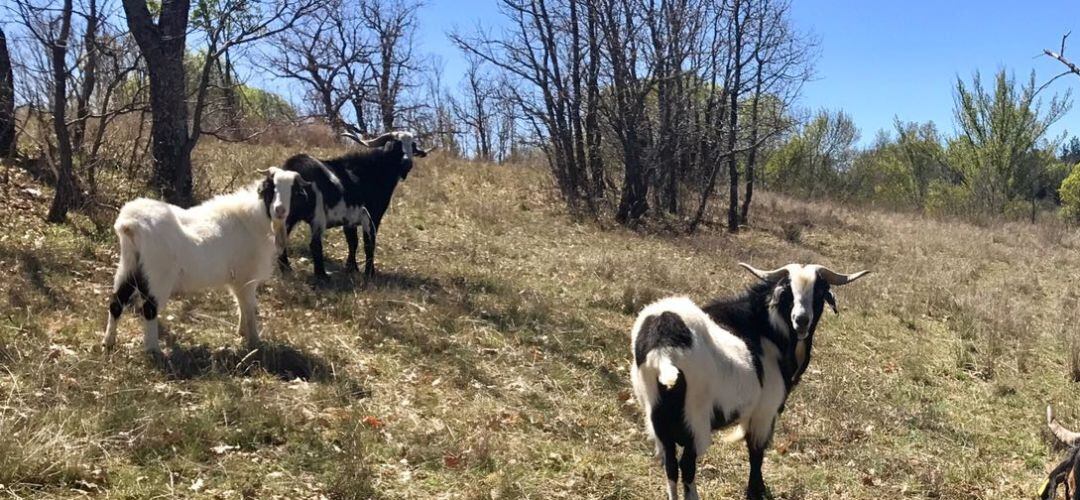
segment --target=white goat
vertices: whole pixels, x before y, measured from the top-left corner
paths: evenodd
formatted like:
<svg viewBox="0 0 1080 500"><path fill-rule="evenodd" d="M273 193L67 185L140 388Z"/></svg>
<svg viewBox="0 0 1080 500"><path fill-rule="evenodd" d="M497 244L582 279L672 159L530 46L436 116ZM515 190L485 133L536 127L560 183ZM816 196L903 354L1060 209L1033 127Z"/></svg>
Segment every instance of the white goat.
<svg viewBox="0 0 1080 500"><path fill-rule="evenodd" d="M160 201L142 198L126 203L121 210L113 227L120 240L120 262L116 272L108 322L103 343L107 349L115 345L117 323L124 308L140 304L144 323L144 347L146 351L159 352L157 315L173 294L226 286L235 297L239 311L238 332L250 347L258 344L256 287L272 275L275 258L284 239L283 225L295 196L303 196L303 189L293 189L306 183L297 174L271 167L263 180L229 194L221 195L192 208L185 209Z"/></svg>

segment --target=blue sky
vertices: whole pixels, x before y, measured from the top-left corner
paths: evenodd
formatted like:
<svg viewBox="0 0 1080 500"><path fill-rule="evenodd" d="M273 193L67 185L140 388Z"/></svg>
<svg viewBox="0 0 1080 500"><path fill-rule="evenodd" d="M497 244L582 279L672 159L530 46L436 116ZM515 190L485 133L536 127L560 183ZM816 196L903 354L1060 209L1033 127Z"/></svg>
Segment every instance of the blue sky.
<svg viewBox="0 0 1080 500"><path fill-rule="evenodd" d="M1074 28L1072 55L1080 63L1080 2L1060 0L1032 2L1001 0L968 1L916 0L883 2L862 0L816 1L793 0L793 19L800 29L813 31L822 41L815 79L805 86L801 102L802 107L842 109L849 113L862 131L862 144L871 142L877 129L891 129L894 115L905 121L934 121L942 131L953 131L952 90L957 75L967 79L978 69L987 78L1002 66L1015 72L1019 81L1034 69L1040 84L1062 70L1058 62L1039 56L1043 48L1057 48L1062 34ZM448 41L444 33L456 27L471 31L477 22L496 28L502 21L494 0L429 0L423 11L420 38L422 51L439 55L445 63L445 83L455 89L463 63L461 55ZM1066 130L1080 136L1080 103L1052 131L1056 134ZM1080 98L1080 77L1064 77L1050 89L1060 92L1072 87Z"/></svg>

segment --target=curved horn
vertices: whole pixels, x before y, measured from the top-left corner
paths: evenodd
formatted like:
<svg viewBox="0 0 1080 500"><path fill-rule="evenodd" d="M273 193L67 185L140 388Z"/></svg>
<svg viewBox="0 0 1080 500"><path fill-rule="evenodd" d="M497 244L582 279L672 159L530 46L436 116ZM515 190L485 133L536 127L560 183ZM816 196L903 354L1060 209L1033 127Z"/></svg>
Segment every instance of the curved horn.
<svg viewBox="0 0 1080 500"><path fill-rule="evenodd" d="M765 271L755 268L748 264L740 262L738 264L763 281L774 281L785 277L789 274L789 270L787 266L782 267L771 271Z"/></svg>
<svg viewBox="0 0 1080 500"><path fill-rule="evenodd" d="M1051 406L1048 404L1046 412L1047 424L1050 430L1058 440L1067 445L1072 446L1080 442L1080 432L1075 432L1067 430L1057 422Z"/></svg>
<svg viewBox="0 0 1080 500"><path fill-rule="evenodd" d="M338 135L341 137L347 138L352 140L360 144L365 144L363 140L353 132L349 131L350 132L344 132Z"/></svg>
<svg viewBox="0 0 1080 500"><path fill-rule="evenodd" d="M438 149L440 147L437 145L433 146L427 150L420 148L414 141L413 146L414 150L414 154L420 157L424 157L428 154Z"/></svg>
<svg viewBox="0 0 1080 500"><path fill-rule="evenodd" d="M367 147L376 148L384 146L388 141L394 138L394 134L391 132L387 132L373 139L366 141L357 138L357 141Z"/></svg>
<svg viewBox="0 0 1080 500"><path fill-rule="evenodd" d="M837 273L823 266L820 266L817 271L818 276L823 277L831 286L838 286L846 284L856 280L869 273L868 269L856 273L848 275Z"/></svg>

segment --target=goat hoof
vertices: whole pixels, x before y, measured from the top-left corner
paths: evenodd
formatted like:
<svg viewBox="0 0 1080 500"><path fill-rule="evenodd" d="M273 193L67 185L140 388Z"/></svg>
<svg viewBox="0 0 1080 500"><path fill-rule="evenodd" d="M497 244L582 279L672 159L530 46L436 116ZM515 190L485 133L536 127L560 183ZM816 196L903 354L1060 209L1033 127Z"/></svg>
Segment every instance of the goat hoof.
<svg viewBox="0 0 1080 500"><path fill-rule="evenodd" d="M346 269L345 267L345 272L351 274L357 273L359 272L359 268L357 264L353 263L351 264L347 264Z"/></svg>

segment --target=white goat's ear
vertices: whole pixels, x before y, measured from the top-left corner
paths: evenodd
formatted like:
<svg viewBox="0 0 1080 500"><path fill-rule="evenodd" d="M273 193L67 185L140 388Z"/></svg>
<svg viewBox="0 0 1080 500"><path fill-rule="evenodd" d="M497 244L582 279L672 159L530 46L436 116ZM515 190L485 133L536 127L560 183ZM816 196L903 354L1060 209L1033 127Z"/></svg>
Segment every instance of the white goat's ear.
<svg viewBox="0 0 1080 500"><path fill-rule="evenodd" d="M834 314L838 314L838 310L835 296L831 290L827 290L824 296L824 301L828 304L834 313Z"/></svg>

